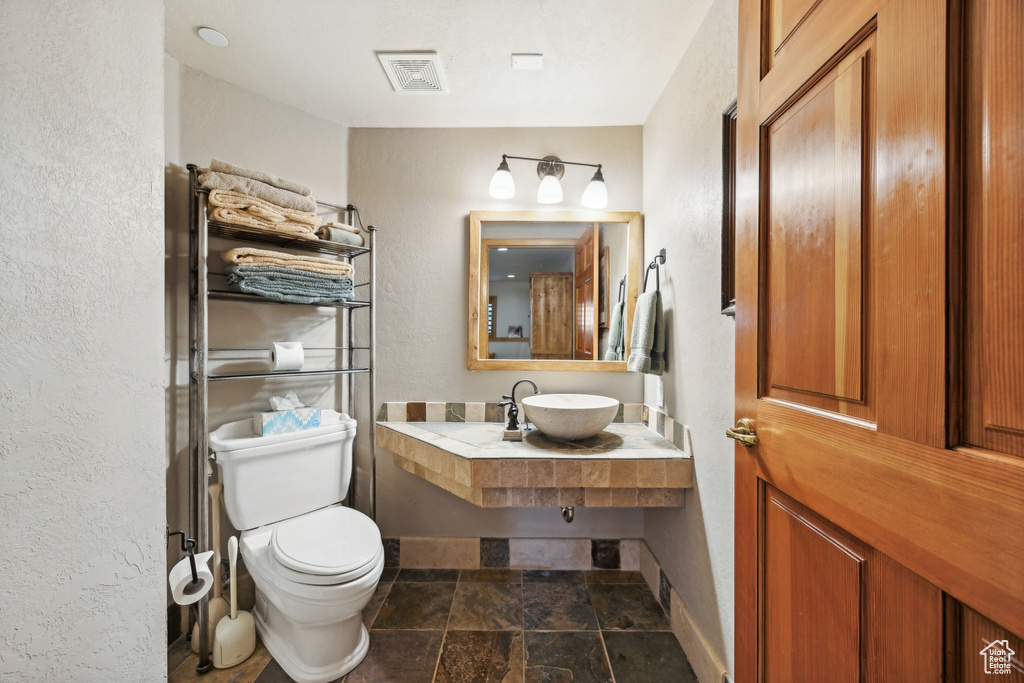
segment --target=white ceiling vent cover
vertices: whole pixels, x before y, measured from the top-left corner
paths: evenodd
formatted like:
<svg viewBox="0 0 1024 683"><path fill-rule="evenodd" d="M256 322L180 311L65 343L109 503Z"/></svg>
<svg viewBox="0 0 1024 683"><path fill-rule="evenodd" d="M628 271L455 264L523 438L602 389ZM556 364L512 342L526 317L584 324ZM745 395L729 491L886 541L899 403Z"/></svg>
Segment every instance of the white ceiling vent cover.
<svg viewBox="0 0 1024 683"><path fill-rule="evenodd" d="M395 91L406 94L448 94L448 90L439 56L436 52L398 53L376 52L378 57Z"/></svg>

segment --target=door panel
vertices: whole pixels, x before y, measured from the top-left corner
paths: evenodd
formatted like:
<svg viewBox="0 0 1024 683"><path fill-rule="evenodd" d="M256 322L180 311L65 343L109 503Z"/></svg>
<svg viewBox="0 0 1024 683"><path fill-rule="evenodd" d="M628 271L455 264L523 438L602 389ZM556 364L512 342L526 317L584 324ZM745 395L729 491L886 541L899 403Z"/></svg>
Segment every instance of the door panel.
<svg viewBox="0 0 1024 683"><path fill-rule="evenodd" d="M843 542L777 491L768 487L766 497L764 542L765 622L773 626L764 634L765 671L768 680L854 682L859 681L859 613L862 557L845 546Z"/></svg>
<svg viewBox="0 0 1024 683"><path fill-rule="evenodd" d="M763 644L765 681L857 681L864 680L927 681L940 679L943 665L943 598L941 590L771 486L764 486L764 624Z"/></svg>
<svg viewBox="0 0 1024 683"><path fill-rule="evenodd" d="M957 605L951 610L959 615L956 626L958 632L955 637L956 646L951 667L954 673L949 679L967 683L980 683L997 680L1001 683L1024 683L1024 639L1016 636L1002 627L969 608Z"/></svg>
<svg viewBox="0 0 1024 683"><path fill-rule="evenodd" d="M1024 104L1024 12L1007 0L822 0L816 3L740 0L740 66L737 133L737 272L736 417L752 419L759 441L753 448L736 447L736 681L843 680L958 680L973 646L968 608L1019 637L1024 631L1024 461L1015 430L1024 438L1024 211L1024 132L1019 123ZM773 42L775 26L794 26L783 43Z"/></svg>
<svg viewBox="0 0 1024 683"><path fill-rule="evenodd" d="M865 98L866 64L873 40L868 40L766 126L769 206L767 261L768 319L767 330L766 395L871 420L873 408L866 399L866 372L869 365L867 333L868 271L862 246L865 237L864 172L868 167L863 140L868 120Z"/></svg>
<svg viewBox="0 0 1024 683"><path fill-rule="evenodd" d="M1024 101L1024 7L1023 3L990 0L968 3L966 14L966 111L965 165L966 273L968 316L965 342L967 355L964 442L1024 457L1024 295L1024 210L1024 127L1021 123Z"/></svg>

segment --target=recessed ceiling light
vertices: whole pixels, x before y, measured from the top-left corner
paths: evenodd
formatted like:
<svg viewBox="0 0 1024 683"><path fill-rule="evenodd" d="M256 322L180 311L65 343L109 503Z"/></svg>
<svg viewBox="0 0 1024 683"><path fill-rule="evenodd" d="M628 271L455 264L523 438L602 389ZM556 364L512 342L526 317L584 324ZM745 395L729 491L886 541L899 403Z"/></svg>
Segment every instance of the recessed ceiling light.
<svg viewBox="0 0 1024 683"><path fill-rule="evenodd" d="M514 274L510 274L506 276L509 278L515 278L515 276Z"/></svg>
<svg viewBox="0 0 1024 683"><path fill-rule="evenodd" d="M198 34L200 38L209 44L215 47L226 47L228 44L228 40L223 34L216 30L208 27L200 27L198 30Z"/></svg>
<svg viewBox="0 0 1024 683"><path fill-rule="evenodd" d="M497 251L501 252L508 251L508 247L501 247L497 248Z"/></svg>

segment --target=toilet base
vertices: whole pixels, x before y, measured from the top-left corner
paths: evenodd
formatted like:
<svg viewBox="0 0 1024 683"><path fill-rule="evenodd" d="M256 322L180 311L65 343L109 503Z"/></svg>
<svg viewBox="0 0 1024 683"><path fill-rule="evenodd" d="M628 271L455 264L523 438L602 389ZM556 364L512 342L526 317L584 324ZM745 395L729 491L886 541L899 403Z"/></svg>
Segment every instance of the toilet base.
<svg viewBox="0 0 1024 683"><path fill-rule="evenodd" d="M253 613L258 634L270 653L285 672L298 683L325 683L336 680L353 670L365 657L369 648L369 634L362 622L361 610L354 615L334 623L311 626L298 624L284 616L273 604L262 596L257 588L257 608Z"/></svg>

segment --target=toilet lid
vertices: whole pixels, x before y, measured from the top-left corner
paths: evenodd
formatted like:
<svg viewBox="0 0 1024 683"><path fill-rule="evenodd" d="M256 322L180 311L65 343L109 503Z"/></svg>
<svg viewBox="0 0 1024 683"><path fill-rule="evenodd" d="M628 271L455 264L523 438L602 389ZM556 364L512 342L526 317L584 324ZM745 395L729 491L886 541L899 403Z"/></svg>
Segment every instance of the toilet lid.
<svg viewBox="0 0 1024 683"><path fill-rule="evenodd" d="M334 584L355 579L370 571L382 555L383 551L379 530L370 518L355 510L339 506L333 506L280 523L273 531L270 545L273 556L279 565L278 569L292 570L282 572L286 577L303 583Z"/></svg>

